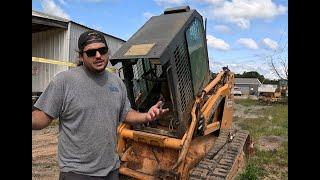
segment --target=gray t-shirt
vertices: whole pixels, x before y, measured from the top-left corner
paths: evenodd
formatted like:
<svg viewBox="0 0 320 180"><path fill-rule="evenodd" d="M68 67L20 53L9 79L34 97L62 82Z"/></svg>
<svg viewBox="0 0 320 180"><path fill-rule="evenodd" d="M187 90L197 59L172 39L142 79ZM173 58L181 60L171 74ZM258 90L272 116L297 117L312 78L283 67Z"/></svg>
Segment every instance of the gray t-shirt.
<svg viewBox="0 0 320 180"><path fill-rule="evenodd" d="M121 79L114 74L105 71L100 74L94 74L87 70L83 65L60 73L55 76L37 101L34 106L54 118L59 118L58 160L61 172L72 172L94 176L105 176L112 170L119 168L120 163L118 155L116 151L117 135L117 126L125 117L131 106L127 96L127 92L124 84Z"/></svg>

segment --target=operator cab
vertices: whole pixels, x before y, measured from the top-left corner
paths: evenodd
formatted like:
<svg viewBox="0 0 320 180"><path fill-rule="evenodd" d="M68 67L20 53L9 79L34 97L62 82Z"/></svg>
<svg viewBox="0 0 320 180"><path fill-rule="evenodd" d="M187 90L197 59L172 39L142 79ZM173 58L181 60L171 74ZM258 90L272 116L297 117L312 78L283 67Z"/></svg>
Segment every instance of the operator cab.
<svg viewBox="0 0 320 180"><path fill-rule="evenodd" d="M160 119L142 127L134 127L144 131L176 137L181 137L186 131L191 120L191 111L195 98L209 81L210 74L206 40L202 17L197 11L189 8L189 6L166 9L162 15L152 17L114 54L109 61L114 65L121 62L125 82L132 108L142 112L146 112L153 105L161 99L164 103L163 108L169 108L170 110L168 114Z"/></svg>

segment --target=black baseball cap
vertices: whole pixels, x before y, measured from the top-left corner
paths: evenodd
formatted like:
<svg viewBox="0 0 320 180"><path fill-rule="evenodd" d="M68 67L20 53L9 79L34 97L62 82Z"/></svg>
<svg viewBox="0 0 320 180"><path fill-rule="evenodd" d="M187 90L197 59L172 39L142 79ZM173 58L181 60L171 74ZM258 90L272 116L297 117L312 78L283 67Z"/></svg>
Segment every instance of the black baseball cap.
<svg viewBox="0 0 320 180"><path fill-rule="evenodd" d="M106 41L103 34L97 31L92 30L88 31L87 31L81 34L78 40L78 47L81 52L85 46L92 43L98 43L100 42L105 44L108 49L108 47Z"/></svg>

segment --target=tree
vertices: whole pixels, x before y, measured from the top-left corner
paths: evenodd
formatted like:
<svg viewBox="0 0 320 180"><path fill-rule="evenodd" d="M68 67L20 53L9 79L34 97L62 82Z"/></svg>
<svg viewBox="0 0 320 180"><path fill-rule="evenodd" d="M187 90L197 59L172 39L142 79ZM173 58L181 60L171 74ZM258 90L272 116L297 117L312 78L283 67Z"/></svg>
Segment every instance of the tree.
<svg viewBox="0 0 320 180"><path fill-rule="evenodd" d="M267 56L267 60L271 69L272 72L280 79L284 80L288 80L288 41L286 41L286 42L282 48L279 48L274 51L274 54L268 57ZM281 42L281 39L280 40Z"/></svg>
<svg viewBox="0 0 320 180"><path fill-rule="evenodd" d="M250 71L248 72L244 72L243 74L243 78L255 78L259 79L260 82L264 81L265 77L264 79L264 76L259 74L258 72L254 71Z"/></svg>
<svg viewBox="0 0 320 180"><path fill-rule="evenodd" d="M259 73L255 71L251 71L247 72L245 71L241 74L235 74L235 77L238 78L258 78L260 82L263 82L265 80L264 76L259 74Z"/></svg>
<svg viewBox="0 0 320 180"><path fill-rule="evenodd" d="M276 84L276 85L280 82L277 80L264 79L266 80L262 81L262 84Z"/></svg>
<svg viewBox="0 0 320 180"><path fill-rule="evenodd" d="M270 61L269 59L271 69L276 76L280 79L283 79L288 80L288 58L284 58L278 57L278 59L276 60L272 57L270 57Z"/></svg>

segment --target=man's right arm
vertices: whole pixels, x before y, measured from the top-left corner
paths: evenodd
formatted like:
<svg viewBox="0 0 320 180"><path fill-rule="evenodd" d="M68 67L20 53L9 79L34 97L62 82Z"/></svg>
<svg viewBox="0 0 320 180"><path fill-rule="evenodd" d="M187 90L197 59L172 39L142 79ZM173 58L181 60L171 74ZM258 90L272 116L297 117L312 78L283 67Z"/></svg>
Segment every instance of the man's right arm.
<svg viewBox="0 0 320 180"><path fill-rule="evenodd" d="M41 94L33 106L32 113L32 130L40 130L46 127L51 123L53 119L55 119L59 117L62 109L63 100L65 95L65 84L64 79L65 81L65 76L61 72L52 78L52 79L46 88Z"/></svg>
<svg viewBox="0 0 320 180"><path fill-rule="evenodd" d="M40 110L36 110L32 111L32 130L40 130L46 127L52 122L53 118L47 115L47 114Z"/></svg>

